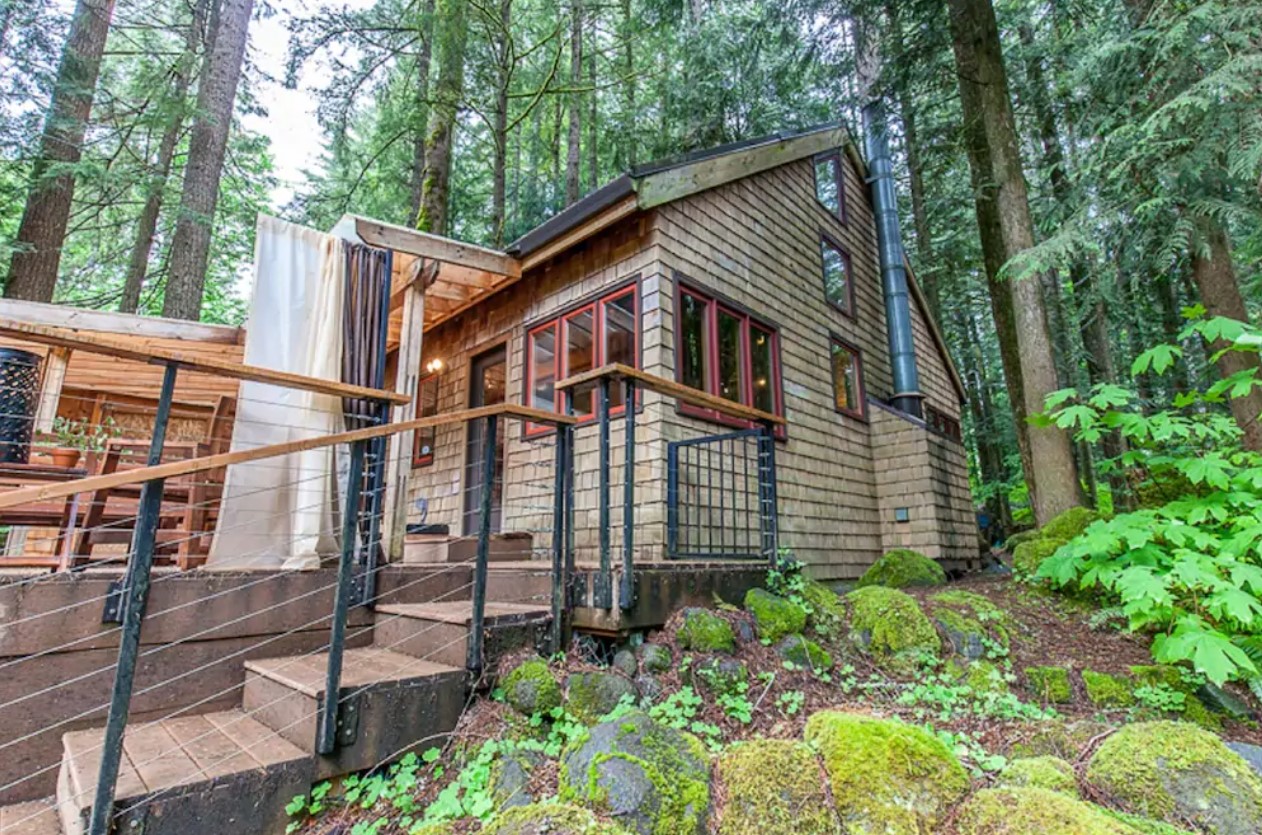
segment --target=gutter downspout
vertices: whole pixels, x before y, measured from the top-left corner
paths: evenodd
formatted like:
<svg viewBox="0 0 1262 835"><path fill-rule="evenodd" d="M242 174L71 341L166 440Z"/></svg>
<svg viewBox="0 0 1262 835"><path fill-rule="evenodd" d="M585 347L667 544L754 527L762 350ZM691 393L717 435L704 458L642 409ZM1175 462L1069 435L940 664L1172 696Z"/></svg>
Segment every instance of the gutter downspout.
<svg viewBox="0 0 1262 835"><path fill-rule="evenodd" d="M923 395L919 388L911 320L910 299L896 199L896 195L883 102L875 98L863 107L862 115L872 197L876 224L889 347L893 376L892 406L905 414L921 418Z"/></svg>

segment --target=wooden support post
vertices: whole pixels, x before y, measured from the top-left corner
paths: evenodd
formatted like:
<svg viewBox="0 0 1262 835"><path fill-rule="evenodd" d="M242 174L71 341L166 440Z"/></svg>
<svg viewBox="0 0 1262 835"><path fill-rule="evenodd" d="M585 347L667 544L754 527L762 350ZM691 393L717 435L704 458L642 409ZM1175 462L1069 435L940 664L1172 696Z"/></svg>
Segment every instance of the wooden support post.
<svg viewBox="0 0 1262 835"><path fill-rule="evenodd" d="M46 433L52 431L71 353L70 348L50 347L44 358L40 391L32 432L32 441L36 433ZM24 554L29 530L26 526L13 526L5 540L5 556L19 556Z"/></svg>
<svg viewBox="0 0 1262 835"><path fill-rule="evenodd" d="M424 280L415 280L404 290L403 315L394 391L409 395L408 403L397 406L393 422L411 421L416 415L424 323ZM409 430L400 433L391 440L391 449L387 463L385 510L385 548L388 561L398 561L402 559L406 531L408 482L415 431ZM414 268L424 271L423 259L418 259Z"/></svg>

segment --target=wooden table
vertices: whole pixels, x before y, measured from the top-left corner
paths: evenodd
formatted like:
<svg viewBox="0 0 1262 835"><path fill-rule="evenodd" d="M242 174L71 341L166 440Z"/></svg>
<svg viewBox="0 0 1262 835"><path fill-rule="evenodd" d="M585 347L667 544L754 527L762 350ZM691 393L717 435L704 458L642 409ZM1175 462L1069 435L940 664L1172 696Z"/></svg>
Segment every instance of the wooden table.
<svg viewBox="0 0 1262 835"><path fill-rule="evenodd" d="M59 531L57 554L0 558L0 565L32 565L60 567L69 556L72 540L71 532L78 520L80 493L63 499L29 503L19 507L0 510L0 525L39 527L56 527ZM85 478L90 470L84 467L64 467L40 463L0 463L0 492L36 485L67 482Z"/></svg>

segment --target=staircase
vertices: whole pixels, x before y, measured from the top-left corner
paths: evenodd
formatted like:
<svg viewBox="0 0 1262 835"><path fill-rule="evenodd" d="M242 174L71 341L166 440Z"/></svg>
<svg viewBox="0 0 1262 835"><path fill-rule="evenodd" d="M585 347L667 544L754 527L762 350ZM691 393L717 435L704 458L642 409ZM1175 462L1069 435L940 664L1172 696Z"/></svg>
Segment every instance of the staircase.
<svg viewBox="0 0 1262 835"><path fill-rule="evenodd" d="M442 744L456 725L467 702L470 683L465 667L473 604L468 600L425 603L386 603L376 606L372 646L344 650L336 750L329 756L315 754L318 717L324 701L327 652L244 661L245 681L240 709L128 725L116 793L114 831L123 835L267 835L284 832L288 817L283 807L315 781L375 767L410 751ZM65 733L56 798L0 808L0 835L79 835L87 832L97 777L103 728ZM529 567L510 569L491 583L484 614L486 670L503 654L535 643L550 623L550 572Z"/></svg>

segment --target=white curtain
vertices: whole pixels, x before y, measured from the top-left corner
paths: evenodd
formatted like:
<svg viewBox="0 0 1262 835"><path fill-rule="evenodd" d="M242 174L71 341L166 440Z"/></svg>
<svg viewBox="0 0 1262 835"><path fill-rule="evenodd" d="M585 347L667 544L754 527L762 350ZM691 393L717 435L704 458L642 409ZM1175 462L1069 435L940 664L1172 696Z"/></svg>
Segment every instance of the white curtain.
<svg viewBox="0 0 1262 835"><path fill-rule="evenodd" d="M253 295L246 334L245 363L331 380L340 380L345 271L342 243L336 237L260 214L257 225ZM318 568L321 557L337 553L337 481L334 448L328 447L229 467L219 519L207 568ZM337 397L285 387L242 381L231 447L235 451L344 431L341 400Z"/></svg>

